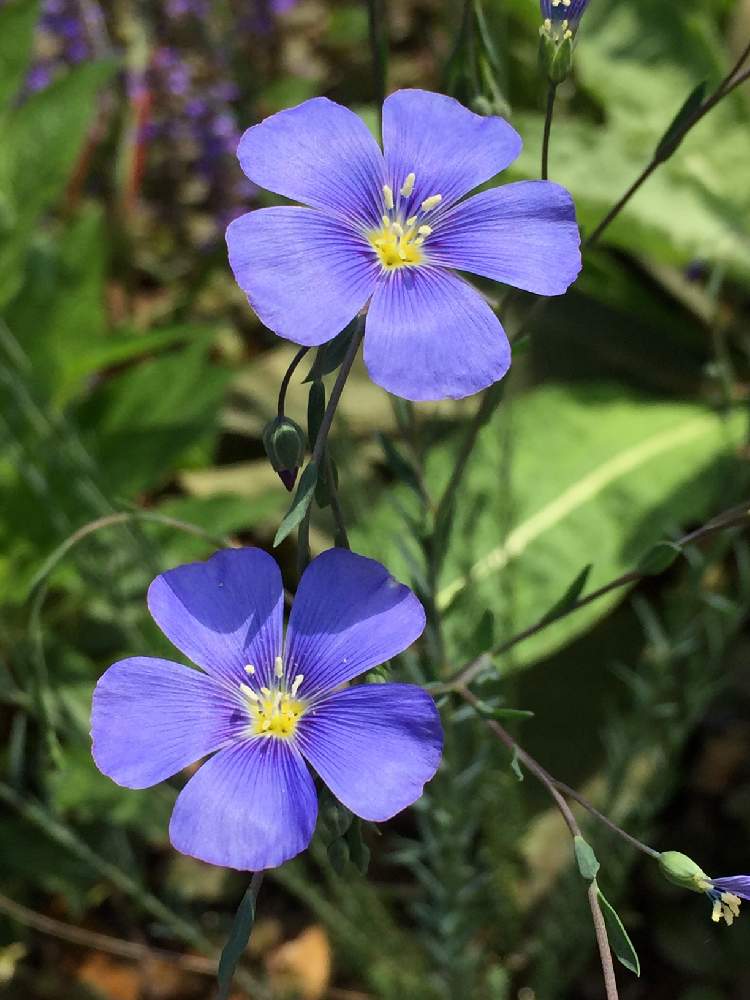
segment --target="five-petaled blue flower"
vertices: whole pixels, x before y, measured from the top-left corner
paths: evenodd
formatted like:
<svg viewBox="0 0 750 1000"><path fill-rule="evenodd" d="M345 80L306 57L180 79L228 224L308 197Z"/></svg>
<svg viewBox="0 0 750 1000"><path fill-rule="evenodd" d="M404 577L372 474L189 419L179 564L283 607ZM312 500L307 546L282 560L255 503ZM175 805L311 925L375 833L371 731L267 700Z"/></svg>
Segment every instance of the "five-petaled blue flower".
<svg viewBox="0 0 750 1000"><path fill-rule="evenodd" d="M148 604L153 618L170 641L203 671L162 659L135 657L116 662L101 678L94 692L92 714L93 757L101 772L130 789L152 786L208 754L213 754L180 792L170 821L170 838L176 850L211 863L243 870L259 870L277 866L307 848L316 823L317 797L307 761L342 803L363 819L383 822L415 801L437 769L442 751L442 728L433 699L417 685L395 683L342 686L405 649L422 633L426 619L421 604L408 588L396 582L379 563L342 549L330 549L315 559L304 573L293 605L282 652L283 586L277 562L259 548L218 551L208 562L184 565L158 576L149 587Z"/></svg>
<svg viewBox="0 0 750 1000"><path fill-rule="evenodd" d="M483 297L454 271L468 272L543 295L562 295L580 272L579 236L572 199L566 189L547 181L518 182L464 197L514 162L523 145L516 131L502 118L478 116L447 96L416 90L394 92L383 104L383 152L360 117L326 98L315 98L272 116L245 132L237 151L242 168L255 184L310 207L279 206L257 210L235 220L226 231L230 262L236 278L262 322L279 335L310 347L330 340L367 306L364 358L373 381L395 394L415 401L467 396L502 378L510 364L510 347L499 321Z"/></svg>

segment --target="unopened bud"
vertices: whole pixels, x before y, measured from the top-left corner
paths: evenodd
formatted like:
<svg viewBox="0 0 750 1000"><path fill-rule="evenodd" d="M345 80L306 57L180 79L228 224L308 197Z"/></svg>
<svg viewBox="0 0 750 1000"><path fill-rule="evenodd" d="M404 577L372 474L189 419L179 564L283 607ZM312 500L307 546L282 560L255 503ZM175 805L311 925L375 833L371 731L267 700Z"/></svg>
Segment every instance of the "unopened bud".
<svg viewBox="0 0 750 1000"><path fill-rule="evenodd" d="M542 22L540 29L540 41L539 56L542 67L552 85L557 86L567 78L571 71L573 63L573 44L580 20L590 0L541 0L540 7Z"/></svg>
<svg viewBox="0 0 750 1000"><path fill-rule="evenodd" d="M294 486L298 472L303 460L306 448L306 438L303 430L296 422L285 416L278 416L265 427L262 437L264 447L273 468L279 475L286 489L291 492Z"/></svg>
<svg viewBox="0 0 750 1000"><path fill-rule="evenodd" d="M658 861L661 872L668 880L682 888L698 892L703 892L712 885L711 881L699 866L685 854L675 851L668 851L660 854Z"/></svg>

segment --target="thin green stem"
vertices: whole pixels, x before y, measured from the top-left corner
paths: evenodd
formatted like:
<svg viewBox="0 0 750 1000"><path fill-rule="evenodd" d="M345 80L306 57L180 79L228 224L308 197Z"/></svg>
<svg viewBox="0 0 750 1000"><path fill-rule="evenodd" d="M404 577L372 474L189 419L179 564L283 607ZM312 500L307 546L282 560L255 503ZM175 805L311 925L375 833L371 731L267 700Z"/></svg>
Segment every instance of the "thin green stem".
<svg viewBox="0 0 750 1000"><path fill-rule="evenodd" d="M577 802L595 818L635 848L653 859L659 859L660 853L624 830L608 817L600 811L586 798L570 786L550 776L555 786L561 793Z"/></svg>
<svg viewBox="0 0 750 1000"><path fill-rule="evenodd" d="M547 790L561 814L572 838L582 837L582 833L576 819L562 794L558 789L556 780L525 750L497 720L484 718L484 723L493 733L537 779ZM587 895L597 942L605 985L607 1000L618 1000L618 995L613 962L606 927L598 898L598 888L595 880L590 883ZM478 699L467 688L459 688L456 692L476 709L480 704Z"/></svg>
<svg viewBox="0 0 750 1000"><path fill-rule="evenodd" d="M369 28L369 36L372 59L374 97L379 116L381 114L387 91L388 41L385 8L385 0L368 0Z"/></svg>
<svg viewBox="0 0 750 1000"><path fill-rule="evenodd" d="M312 452L311 460L320 470L324 459L329 432L345 385L364 335L364 317L361 317L353 333L345 355L340 367L326 407ZM309 561L309 530L312 502L308 507L299 528L298 537L298 568L300 576Z"/></svg>
<svg viewBox="0 0 750 1000"><path fill-rule="evenodd" d="M336 527L336 543L340 546L349 549L350 545L334 476L333 463L327 448L325 455L326 474L331 510Z"/></svg>
<svg viewBox="0 0 750 1000"><path fill-rule="evenodd" d="M294 372L298 366L310 349L309 347L301 347L294 356L286 371L281 383L279 391L277 412L279 417L283 417L285 410L285 401L286 395L290 381Z"/></svg>
<svg viewBox="0 0 750 1000"><path fill-rule="evenodd" d="M455 675L446 682L444 690L460 689L472 683L484 670L493 657L503 655L519 643L543 630L543 629L595 601L614 590L639 582L648 575L637 568L619 576L587 595L577 600L561 615L551 618L547 612L532 625L480 655L458 670ZM674 543L679 549L705 539L719 532L735 527L747 526L750 522L750 500L744 504L736 506L721 513L699 528L683 536Z"/></svg>
<svg viewBox="0 0 750 1000"><path fill-rule="evenodd" d="M556 95L557 86L551 82L548 88L546 104L546 109L542 144L541 163L541 180L547 180L549 173L548 167L549 161L549 154L551 131Z"/></svg>

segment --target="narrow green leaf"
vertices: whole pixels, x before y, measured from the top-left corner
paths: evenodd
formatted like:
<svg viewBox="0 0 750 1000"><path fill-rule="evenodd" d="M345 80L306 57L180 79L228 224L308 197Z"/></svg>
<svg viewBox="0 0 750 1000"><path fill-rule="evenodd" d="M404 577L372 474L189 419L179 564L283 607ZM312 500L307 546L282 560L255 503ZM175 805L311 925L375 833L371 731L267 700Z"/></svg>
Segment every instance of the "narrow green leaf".
<svg viewBox="0 0 750 1000"><path fill-rule="evenodd" d="M218 968L218 1000L227 1000L236 967L247 946L254 922L256 900L259 883L254 876L238 907L229 936L220 956Z"/></svg>
<svg viewBox="0 0 750 1000"><path fill-rule="evenodd" d="M600 868L600 865L593 849L581 835L574 838L574 847L577 864L582 877L588 881L591 881L595 879Z"/></svg>
<svg viewBox="0 0 750 1000"><path fill-rule="evenodd" d="M311 461L305 468L302 474L291 506L282 521L275 536L273 546L277 547L300 523L304 517L311 503L318 477L318 469L316 463Z"/></svg>
<svg viewBox="0 0 750 1000"><path fill-rule="evenodd" d="M632 943L616 911L597 886L597 894L607 926L611 948L620 963L637 976L640 976L640 964L638 956Z"/></svg>
<svg viewBox="0 0 750 1000"><path fill-rule="evenodd" d="M647 552L641 559L636 570L643 575L659 575L671 566L682 553L682 546L672 542L660 542Z"/></svg>
<svg viewBox="0 0 750 1000"><path fill-rule="evenodd" d="M311 385L308 397L307 417L308 433L308 439L310 450L314 448L324 415L326 398L325 397L325 387L322 381L316 379Z"/></svg>
<svg viewBox="0 0 750 1000"><path fill-rule="evenodd" d="M321 379L338 368L344 359L349 343L358 323L356 318L334 338L318 348L315 359L304 382L313 382Z"/></svg>
<svg viewBox="0 0 750 1000"><path fill-rule="evenodd" d="M676 151L682 140L681 133L684 127L703 102L707 87L706 81L701 81L690 93L682 105L657 145L654 155L654 159L662 161L667 159Z"/></svg>
<svg viewBox="0 0 750 1000"><path fill-rule="evenodd" d="M549 610L542 620L542 624L549 624L566 615L575 605L582 593L588 580L593 564L587 564L580 572L568 587L562 596Z"/></svg>
<svg viewBox="0 0 750 1000"><path fill-rule="evenodd" d="M490 718L499 720L506 719L519 719L532 718L535 714L531 711L494 706L481 700L474 703L474 707L478 714L485 718Z"/></svg>

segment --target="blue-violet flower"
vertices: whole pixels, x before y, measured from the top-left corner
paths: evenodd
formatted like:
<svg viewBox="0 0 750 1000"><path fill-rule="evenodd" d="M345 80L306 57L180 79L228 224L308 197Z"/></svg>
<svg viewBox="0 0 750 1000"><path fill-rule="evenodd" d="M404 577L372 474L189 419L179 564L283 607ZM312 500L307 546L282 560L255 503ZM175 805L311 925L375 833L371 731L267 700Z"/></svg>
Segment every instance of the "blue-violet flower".
<svg viewBox="0 0 750 1000"><path fill-rule="evenodd" d="M455 271L465 271L543 295L562 295L580 271L579 236L572 199L566 189L547 181L517 182L464 197L510 165L521 152L521 137L503 118L477 116L450 97L419 90L401 90L388 97L383 106L383 153L364 122L349 110L323 97L273 115L244 133L237 152L243 171L255 184L310 207L277 206L258 210L237 218L226 230L230 262L237 280L261 320L278 335L310 347L330 340L367 305L364 358L373 381L395 394L415 401L467 396L502 378L510 365L510 348L501 324L484 298Z"/></svg>
<svg viewBox="0 0 750 1000"><path fill-rule="evenodd" d="M577 30L581 18L590 0L541 0L540 6L544 30L558 38L571 38Z"/></svg>
<svg viewBox="0 0 750 1000"><path fill-rule="evenodd" d="M93 757L100 770L119 784L140 789L162 781L200 758L213 754L190 779L178 797L170 823L170 838L176 850L214 864L246 871L276 867L308 847L317 819L317 799L309 763L343 805L365 820L384 821L414 802L437 770L442 750L442 728L433 699L417 685L394 683L341 686L407 648L422 633L426 619L421 604L408 588L396 582L379 563L342 549L330 549L311 562L300 582L282 650L283 585L277 563L261 549L222 550L205 562L180 566L155 578L148 591L148 605L153 618L170 641L202 670L161 659L137 656L117 662L100 679L94 692L92 714Z"/></svg>

